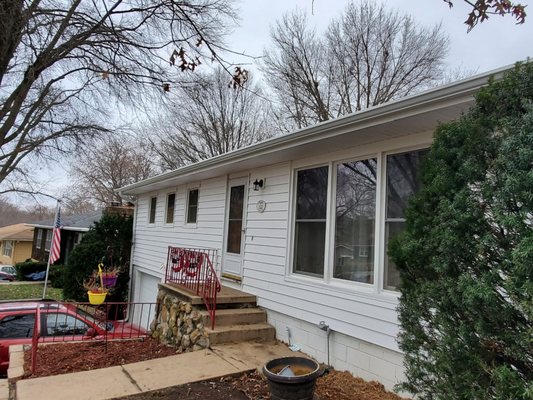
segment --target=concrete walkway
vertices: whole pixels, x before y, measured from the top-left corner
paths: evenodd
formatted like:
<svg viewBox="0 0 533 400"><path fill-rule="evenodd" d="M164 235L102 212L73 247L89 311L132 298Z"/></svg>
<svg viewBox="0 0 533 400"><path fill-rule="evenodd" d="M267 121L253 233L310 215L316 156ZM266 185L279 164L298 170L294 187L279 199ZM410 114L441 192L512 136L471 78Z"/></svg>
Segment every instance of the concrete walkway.
<svg viewBox="0 0 533 400"><path fill-rule="evenodd" d="M104 400L199 381L221 377L226 375L244 372L262 367L266 362L274 358L297 355L304 356L300 353L295 353L289 350L285 345L277 343L256 343L246 342L235 344L219 345L210 350L193 352L131 364L89 371L55 376L21 380L16 383L16 400L72 400Z"/></svg>

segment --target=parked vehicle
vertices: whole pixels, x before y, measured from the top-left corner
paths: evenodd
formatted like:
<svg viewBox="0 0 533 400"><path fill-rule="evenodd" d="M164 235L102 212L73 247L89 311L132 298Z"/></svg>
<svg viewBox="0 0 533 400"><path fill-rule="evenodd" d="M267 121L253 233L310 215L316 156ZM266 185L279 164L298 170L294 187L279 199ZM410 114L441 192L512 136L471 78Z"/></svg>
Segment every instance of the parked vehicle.
<svg viewBox="0 0 533 400"><path fill-rule="evenodd" d="M15 280L15 277L13 275L5 273L6 272L0 272L0 281L10 281L10 282Z"/></svg>
<svg viewBox="0 0 533 400"><path fill-rule="evenodd" d="M102 318L97 317L74 304L51 301L17 301L0 303L0 375L6 374L9 364L9 345L31 344L34 337L34 329L37 329L36 336L38 343L55 342L134 338L147 336L147 331L135 325L122 321L108 321L106 312L101 312Z"/></svg>
<svg viewBox="0 0 533 400"><path fill-rule="evenodd" d="M10 265L0 265L0 280L7 280L12 281L16 279L16 270L14 266Z"/></svg>

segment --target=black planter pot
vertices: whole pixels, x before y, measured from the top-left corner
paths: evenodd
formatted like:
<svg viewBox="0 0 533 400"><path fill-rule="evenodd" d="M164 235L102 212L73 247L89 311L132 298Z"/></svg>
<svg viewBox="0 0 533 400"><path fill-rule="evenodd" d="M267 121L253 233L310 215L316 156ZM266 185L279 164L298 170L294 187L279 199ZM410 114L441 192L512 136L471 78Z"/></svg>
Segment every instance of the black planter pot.
<svg viewBox="0 0 533 400"><path fill-rule="evenodd" d="M320 367L318 363L313 360L301 357L287 357L270 360L263 368L263 372L267 379L273 400L312 400L316 384L316 380L320 374ZM294 376L286 376L279 373L285 366L290 366L294 368L295 372Z"/></svg>

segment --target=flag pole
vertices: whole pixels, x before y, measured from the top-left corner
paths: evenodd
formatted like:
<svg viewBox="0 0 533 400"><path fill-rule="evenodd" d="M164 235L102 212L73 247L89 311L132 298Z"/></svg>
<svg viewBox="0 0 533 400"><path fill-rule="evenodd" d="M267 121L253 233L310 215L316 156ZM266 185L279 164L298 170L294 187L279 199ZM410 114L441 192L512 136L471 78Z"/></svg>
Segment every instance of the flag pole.
<svg viewBox="0 0 533 400"><path fill-rule="evenodd" d="M50 264L50 259L52 251L52 244L51 242L47 264L45 279L42 298L43 300L46 298L46 294L48 281L49 272ZM61 200L58 199L57 202L54 219L53 222L52 241L54 240L55 234L56 227L56 223L60 206Z"/></svg>

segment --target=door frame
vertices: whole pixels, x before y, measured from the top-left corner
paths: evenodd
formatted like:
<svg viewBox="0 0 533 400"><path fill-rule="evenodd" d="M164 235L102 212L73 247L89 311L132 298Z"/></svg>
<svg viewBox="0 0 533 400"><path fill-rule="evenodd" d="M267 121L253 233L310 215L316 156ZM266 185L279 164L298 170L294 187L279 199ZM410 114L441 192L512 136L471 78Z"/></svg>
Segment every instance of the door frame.
<svg viewBox="0 0 533 400"><path fill-rule="evenodd" d="M227 181L225 205L224 229L223 236L222 260L221 271L221 277L233 280L238 282L242 281L244 260L244 252L246 237L246 221L248 197L248 190L249 176L244 177L233 177L235 178L228 177ZM241 242L240 253L239 270L237 274L236 271L225 272L225 267L228 255L227 249L228 239L229 215L231 192L231 188L236 186L244 186L243 203L243 209L241 233ZM233 253L229 253L230 257L238 258L238 255Z"/></svg>

